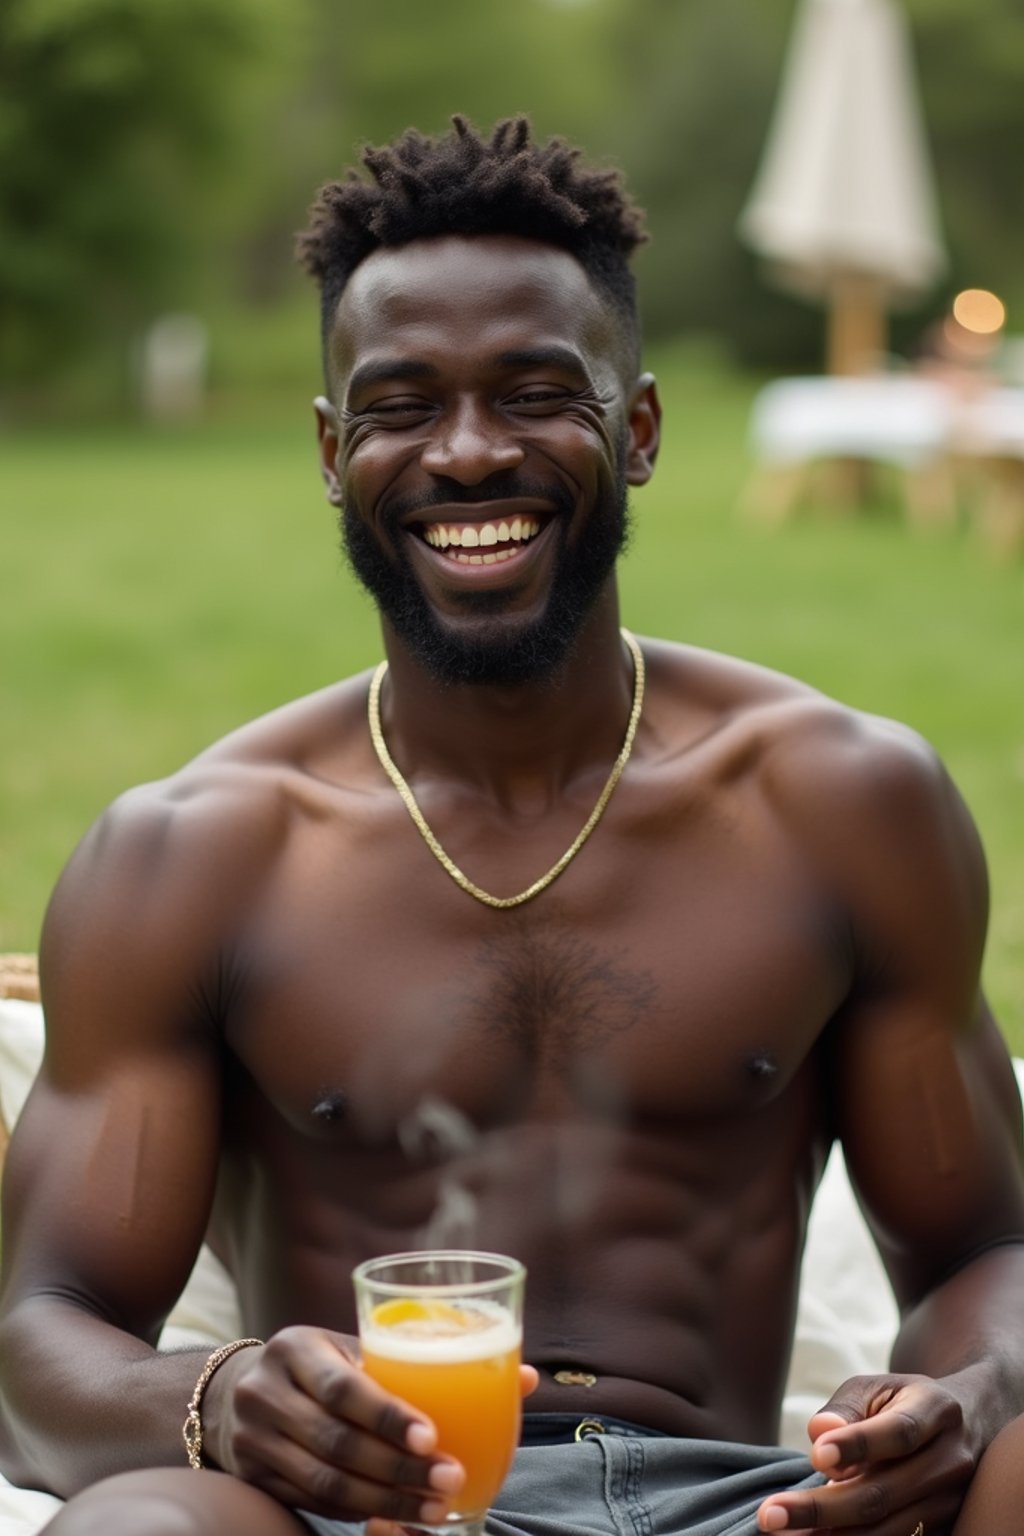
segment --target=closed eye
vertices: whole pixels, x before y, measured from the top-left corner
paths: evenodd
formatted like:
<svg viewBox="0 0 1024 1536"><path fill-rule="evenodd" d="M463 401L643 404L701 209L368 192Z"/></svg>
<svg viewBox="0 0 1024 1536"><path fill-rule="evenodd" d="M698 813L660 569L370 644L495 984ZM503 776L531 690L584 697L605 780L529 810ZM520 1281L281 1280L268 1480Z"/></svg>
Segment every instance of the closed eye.
<svg viewBox="0 0 1024 1536"><path fill-rule="evenodd" d="M532 388L519 390L506 398L505 405L512 408L529 407L547 407L559 405L574 400L576 396L562 389L554 387L538 386Z"/></svg>
<svg viewBox="0 0 1024 1536"><path fill-rule="evenodd" d="M431 407L429 403L423 400L407 398L403 399L390 399L374 402L355 410L344 411L344 418L347 423L354 423L382 418L401 419L411 416L420 416L430 411Z"/></svg>

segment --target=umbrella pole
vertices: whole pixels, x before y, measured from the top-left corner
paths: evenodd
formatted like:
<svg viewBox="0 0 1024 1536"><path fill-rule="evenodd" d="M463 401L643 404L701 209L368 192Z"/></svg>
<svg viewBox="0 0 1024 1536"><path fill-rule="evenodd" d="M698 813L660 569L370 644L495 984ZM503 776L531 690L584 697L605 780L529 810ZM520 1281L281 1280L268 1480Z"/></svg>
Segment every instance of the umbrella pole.
<svg viewBox="0 0 1024 1536"><path fill-rule="evenodd" d="M855 376L879 369L887 353L888 339L887 316L881 286L876 279L862 274L847 273L835 275L830 288L827 348L827 366L829 374L836 376Z"/></svg>
<svg viewBox="0 0 1024 1536"><path fill-rule="evenodd" d="M838 377L860 376L882 367L888 344L887 316L881 287L877 280L862 274L837 274L830 287L827 341L827 368L830 375ZM861 459L834 460L829 467L830 494L841 507L860 508L870 500L872 487L871 465Z"/></svg>

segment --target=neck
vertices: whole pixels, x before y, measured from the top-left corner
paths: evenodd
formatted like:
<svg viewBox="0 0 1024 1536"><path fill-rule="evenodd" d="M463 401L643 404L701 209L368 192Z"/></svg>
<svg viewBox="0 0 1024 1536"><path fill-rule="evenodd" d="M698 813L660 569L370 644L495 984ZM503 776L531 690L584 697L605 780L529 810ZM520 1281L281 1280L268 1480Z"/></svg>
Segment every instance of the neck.
<svg viewBox="0 0 1024 1536"><path fill-rule="evenodd" d="M580 773L606 768L619 750L633 695L633 665L619 630L617 604L613 593L589 615L569 656L555 674L541 682L508 687L440 684L410 654L399 637L385 626L384 637L389 669L380 700L382 724L392 756L406 777L425 781L436 777L482 790L502 803L542 807Z"/></svg>

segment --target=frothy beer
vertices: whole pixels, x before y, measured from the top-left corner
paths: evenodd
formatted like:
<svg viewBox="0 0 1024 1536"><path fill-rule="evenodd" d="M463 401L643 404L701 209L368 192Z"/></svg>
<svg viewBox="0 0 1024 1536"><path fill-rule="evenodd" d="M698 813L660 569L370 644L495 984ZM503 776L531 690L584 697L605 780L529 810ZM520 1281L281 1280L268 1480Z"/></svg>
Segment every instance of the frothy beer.
<svg viewBox="0 0 1024 1536"><path fill-rule="evenodd" d="M386 1390L421 1409L436 1425L440 1449L456 1458L466 1470L466 1483L455 1499L459 1510L450 1517L457 1522L482 1516L493 1501L508 1472L519 1436L521 1405L519 1378L522 1326L505 1306L483 1299L453 1304L430 1299L402 1298L378 1303L362 1326L360 1334L364 1369Z"/></svg>

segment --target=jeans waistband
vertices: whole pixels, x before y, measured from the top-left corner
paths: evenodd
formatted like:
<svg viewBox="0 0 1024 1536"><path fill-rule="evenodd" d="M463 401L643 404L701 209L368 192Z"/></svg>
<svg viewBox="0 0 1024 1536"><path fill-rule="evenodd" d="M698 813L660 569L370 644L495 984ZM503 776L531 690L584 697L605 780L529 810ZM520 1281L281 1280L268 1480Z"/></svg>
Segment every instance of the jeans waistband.
<svg viewBox="0 0 1024 1536"><path fill-rule="evenodd" d="M670 1438L664 1432L604 1414L589 1416L556 1412L524 1413L520 1441L521 1446L537 1446L570 1443L602 1435L609 1435L630 1438Z"/></svg>

